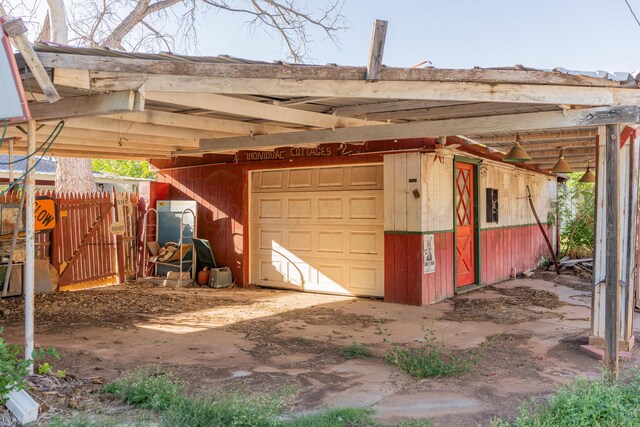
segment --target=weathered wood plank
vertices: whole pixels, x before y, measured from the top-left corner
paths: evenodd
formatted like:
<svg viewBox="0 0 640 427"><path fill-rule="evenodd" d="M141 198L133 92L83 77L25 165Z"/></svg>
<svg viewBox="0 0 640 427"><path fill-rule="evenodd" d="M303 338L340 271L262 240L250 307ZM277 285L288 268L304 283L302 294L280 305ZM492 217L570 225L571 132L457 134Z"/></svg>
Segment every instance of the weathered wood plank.
<svg viewBox="0 0 640 427"><path fill-rule="evenodd" d="M275 135L264 135L251 138L243 137L212 140L204 140L200 142L200 151L207 152L246 148L271 148L279 146L374 140L416 138L443 135L451 135L464 134L471 131L478 133L553 128L594 126L611 123L637 123L640 116L640 107L603 107L578 110L521 114L421 122L416 122L365 127L355 127L330 130L308 131Z"/></svg>
<svg viewBox="0 0 640 427"><path fill-rule="evenodd" d="M271 79L282 79L303 80L307 79L326 80L363 80L366 74L366 67L348 67L304 65L210 63L163 60L155 60L52 53L40 51L36 53L45 67L148 74L157 75L207 77ZM554 85L609 87L620 87L620 83L600 78L545 71L509 69L505 70L487 69L471 69L465 70L428 68L416 69L387 67L380 70L380 80L458 82L463 81L489 83L523 83L541 85Z"/></svg>
<svg viewBox="0 0 640 427"><path fill-rule="evenodd" d="M132 111L140 111L144 109L144 99L138 92L130 91L123 91L107 94L98 94L64 99L59 101L54 104L38 103L29 104L29 108L33 119L38 121L43 120L63 119L72 117L91 116Z"/></svg>
<svg viewBox="0 0 640 427"><path fill-rule="evenodd" d="M339 128L349 126L362 126L375 125L380 123L351 118L337 117L331 115L300 110L286 107L282 107L221 95L205 93L159 92L149 92L145 93L149 100L200 109L223 112L246 117L257 118L279 122L297 124L315 127Z"/></svg>
<svg viewBox="0 0 640 427"><path fill-rule="evenodd" d="M382 66L383 56L388 22L383 20L375 20L373 24L369 56L369 60L365 79L369 82L374 82L379 79Z"/></svg>

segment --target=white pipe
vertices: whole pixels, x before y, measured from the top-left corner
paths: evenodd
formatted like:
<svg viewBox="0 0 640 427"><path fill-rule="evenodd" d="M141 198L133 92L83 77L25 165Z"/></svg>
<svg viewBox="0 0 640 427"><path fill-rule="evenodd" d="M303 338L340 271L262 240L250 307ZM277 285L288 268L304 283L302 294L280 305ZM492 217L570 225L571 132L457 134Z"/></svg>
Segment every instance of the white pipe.
<svg viewBox="0 0 640 427"><path fill-rule="evenodd" d="M25 305L25 359L31 359L34 348L34 290L35 248L35 220L34 216L35 196L35 171L30 171L34 167L35 163L36 139L36 120L28 120L27 153L30 157L26 160L26 170L27 171L25 182L26 206L25 210L26 228L25 260L24 269L24 285L23 290ZM29 374L33 374L33 364L31 364L28 370Z"/></svg>
<svg viewBox="0 0 640 427"><path fill-rule="evenodd" d="M8 151L9 157L9 182L12 183L14 182L14 173L13 156L14 144L13 139L10 139L9 142L9 153Z"/></svg>

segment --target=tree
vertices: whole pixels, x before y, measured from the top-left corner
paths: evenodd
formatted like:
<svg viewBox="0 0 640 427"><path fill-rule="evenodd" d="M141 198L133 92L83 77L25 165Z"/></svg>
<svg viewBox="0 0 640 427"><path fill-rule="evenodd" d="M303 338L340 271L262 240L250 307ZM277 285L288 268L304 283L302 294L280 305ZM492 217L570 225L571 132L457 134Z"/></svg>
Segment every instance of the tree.
<svg viewBox="0 0 640 427"><path fill-rule="evenodd" d="M246 16L248 25L254 30L261 29L280 38L289 58L296 62L301 62L308 58L312 31L319 31L335 43L337 32L344 28L341 10L344 0L314 0L311 7L300 0L66 0L47 0L49 9L44 22L39 25L32 23L32 33L37 33L39 39L91 47L107 47L125 50L168 51L178 53L191 53L197 50L197 35L201 20L211 13L228 13ZM56 175L56 188L60 191L94 191L95 185L89 160L60 158ZM26 0L0 0L12 15L32 17L36 15L37 3ZM71 17L67 23L66 10Z"/></svg>

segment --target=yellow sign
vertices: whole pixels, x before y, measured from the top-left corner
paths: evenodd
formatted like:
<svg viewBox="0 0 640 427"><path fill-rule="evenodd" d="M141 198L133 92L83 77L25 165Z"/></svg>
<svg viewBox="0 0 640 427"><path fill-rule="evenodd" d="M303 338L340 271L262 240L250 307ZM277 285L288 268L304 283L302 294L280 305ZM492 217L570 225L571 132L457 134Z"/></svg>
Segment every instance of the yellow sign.
<svg viewBox="0 0 640 427"><path fill-rule="evenodd" d="M39 231L50 230L54 228L56 224L56 212L55 203L53 199L36 199L35 202L34 217L35 215L35 231Z"/></svg>

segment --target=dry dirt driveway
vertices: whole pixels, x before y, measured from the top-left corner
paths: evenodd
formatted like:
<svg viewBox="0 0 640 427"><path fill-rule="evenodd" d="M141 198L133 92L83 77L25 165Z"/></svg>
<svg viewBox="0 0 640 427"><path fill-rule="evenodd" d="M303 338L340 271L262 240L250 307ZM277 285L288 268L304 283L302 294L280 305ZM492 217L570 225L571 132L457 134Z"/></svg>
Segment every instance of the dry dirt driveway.
<svg viewBox="0 0 640 427"><path fill-rule="evenodd" d="M601 363L579 352L578 345L587 342L590 292L538 279L518 279L472 292L428 307L414 307L346 297L259 289L212 290L203 288L171 289L140 285L128 285L85 291L37 296L37 345L57 348L63 359L54 363L56 369L66 369L78 386L44 399L50 412L90 411L100 384L142 366L155 365L180 377L196 395L218 390L240 390L269 393L289 389L288 410L295 413L336 406L368 406L374 408L380 421L393 423L408 419L431 418L436 426L486 424L491 417L513 416L518 405L529 398L540 399L579 375L594 377L601 375ZM482 353L478 364L467 373L450 378L416 379L401 373L384 359L391 343L419 345L430 330L452 351L479 348ZM22 342L22 299L0 301L0 318L10 342ZM375 358L346 360L340 350L354 342L372 347ZM635 354L631 366L639 363Z"/></svg>

